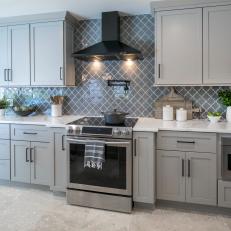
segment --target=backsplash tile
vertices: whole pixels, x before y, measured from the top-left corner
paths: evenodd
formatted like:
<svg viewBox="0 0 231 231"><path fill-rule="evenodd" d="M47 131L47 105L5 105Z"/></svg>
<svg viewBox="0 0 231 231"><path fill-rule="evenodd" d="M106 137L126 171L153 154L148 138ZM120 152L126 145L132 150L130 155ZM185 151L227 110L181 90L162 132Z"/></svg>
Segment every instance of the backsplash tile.
<svg viewBox="0 0 231 231"><path fill-rule="evenodd" d="M145 60L130 62L121 61L87 62L76 61L76 87L60 88L52 88L47 87L41 88L0 88L0 97L4 94L9 98L13 98L17 95L25 95L17 100L21 103L28 99L33 103L38 105L38 112L50 113L50 95L64 95L65 97L63 110L64 114L93 115L100 115L102 111L111 110L115 108L129 112L131 116L153 116L153 105L154 101L168 93L170 89L166 87L157 87L153 86L154 80L154 18L150 15L140 15L138 16L127 16L121 18L121 41L142 51ZM194 107L198 107L202 108L202 118L205 118L208 111L219 111L224 112L225 108L219 103L217 95L221 89L227 89L227 87L176 87L176 92L193 102ZM78 30L75 33L75 49L78 50L98 42L101 40L101 20L87 20L79 22ZM107 86L107 79L122 79L131 80L130 89L126 95L122 87L115 88Z"/></svg>

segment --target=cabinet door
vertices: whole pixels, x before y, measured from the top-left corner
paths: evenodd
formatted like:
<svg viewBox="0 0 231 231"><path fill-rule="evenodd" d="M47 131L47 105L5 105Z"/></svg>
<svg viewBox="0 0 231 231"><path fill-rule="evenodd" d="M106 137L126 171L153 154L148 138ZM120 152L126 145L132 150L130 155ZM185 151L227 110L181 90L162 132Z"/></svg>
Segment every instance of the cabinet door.
<svg viewBox="0 0 231 231"><path fill-rule="evenodd" d="M185 201L185 154L184 152L174 151L168 151L158 150L157 153L157 198L159 199L177 201Z"/></svg>
<svg viewBox="0 0 231 231"><path fill-rule="evenodd" d="M202 9L186 9L184 10L178 10L158 12L156 16L156 71L155 82L156 84L173 85L179 85L202 84Z"/></svg>
<svg viewBox="0 0 231 231"><path fill-rule="evenodd" d="M55 132L54 135L54 179L54 183L53 190L65 192L66 191L67 183L67 159L66 144L66 140L65 131L61 131L63 132Z"/></svg>
<svg viewBox="0 0 231 231"><path fill-rule="evenodd" d="M209 84L231 84L231 43L230 45L231 37L231 29L230 25L231 19L231 6L219 6L215 7L204 8L204 83Z"/></svg>
<svg viewBox="0 0 231 231"><path fill-rule="evenodd" d="M10 51L8 56L8 60L10 68L9 73L9 85L18 86L26 86L30 85L30 41L29 28L29 24L25 25L19 25L8 27L8 50Z"/></svg>
<svg viewBox="0 0 231 231"><path fill-rule="evenodd" d="M216 159L216 154L206 153L187 153L186 156L187 162L186 166L187 166L186 189L186 201L188 202L202 204L213 205L217 205L217 182Z"/></svg>
<svg viewBox="0 0 231 231"><path fill-rule="evenodd" d="M47 186L51 185L52 171L53 170L52 165L52 153L51 144L49 143L31 142L31 160L30 158L31 164L31 183L43 185L47 185Z"/></svg>
<svg viewBox="0 0 231 231"><path fill-rule="evenodd" d="M149 203L153 204L155 202L154 199L155 192L154 189L154 181L155 177L154 172L154 155L155 151L154 142L154 133L136 132L134 134L133 167L133 200L137 202Z"/></svg>
<svg viewBox="0 0 231 231"><path fill-rule="evenodd" d="M31 68L32 72L31 85L44 85L61 86L64 84L63 67L64 69L63 50L63 22L59 21L60 22L55 22L41 23L31 24L31 42L32 40L31 49L31 62L32 66Z"/></svg>
<svg viewBox="0 0 231 231"><path fill-rule="evenodd" d="M11 180L14 181L28 183L30 183L30 161L29 157L30 151L30 142L24 141L11 141Z"/></svg>
<svg viewBox="0 0 231 231"><path fill-rule="evenodd" d="M0 61L0 86L7 86L8 84L7 77L7 73L6 69L10 68L8 66L8 31L7 27L0 27Z"/></svg>

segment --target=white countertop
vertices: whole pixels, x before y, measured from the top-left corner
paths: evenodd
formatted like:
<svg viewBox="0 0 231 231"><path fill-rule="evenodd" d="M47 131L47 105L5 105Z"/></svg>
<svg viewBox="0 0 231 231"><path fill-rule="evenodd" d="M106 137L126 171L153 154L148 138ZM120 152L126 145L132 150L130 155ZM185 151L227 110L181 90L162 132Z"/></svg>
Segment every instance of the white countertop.
<svg viewBox="0 0 231 231"><path fill-rule="evenodd" d="M17 116L8 116L0 117L0 123L7 123L20 124L39 125L44 125L48 127L65 127L65 125L71 122L83 117L83 116L70 115L66 115L61 117L54 117L43 115L38 115L34 116L29 116L25 117Z"/></svg>
<svg viewBox="0 0 231 231"><path fill-rule="evenodd" d="M203 132L225 133L231 133L231 123L225 122L211 123L207 120L189 120L184 122L170 121L164 121L160 119L150 118L139 118L139 119L136 125L133 130L136 131L157 132L160 130L182 131Z"/></svg>

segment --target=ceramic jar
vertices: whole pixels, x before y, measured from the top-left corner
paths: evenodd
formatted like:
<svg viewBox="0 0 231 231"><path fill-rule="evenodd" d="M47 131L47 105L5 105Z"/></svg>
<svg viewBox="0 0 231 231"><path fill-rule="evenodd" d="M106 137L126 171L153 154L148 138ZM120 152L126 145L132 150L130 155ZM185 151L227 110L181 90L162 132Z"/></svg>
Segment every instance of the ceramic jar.
<svg viewBox="0 0 231 231"><path fill-rule="evenodd" d="M51 107L51 116L54 117L58 117L62 116L62 104L52 104Z"/></svg>
<svg viewBox="0 0 231 231"><path fill-rule="evenodd" d="M226 116L226 120L229 122L231 122L231 106L229 106L227 107Z"/></svg>
<svg viewBox="0 0 231 231"><path fill-rule="evenodd" d="M186 110L182 108L178 109L176 111L176 120L179 121L186 121L187 119L187 110Z"/></svg>
<svg viewBox="0 0 231 231"><path fill-rule="evenodd" d="M171 105L167 105L163 107L163 120L166 121L170 121L174 119L173 107L169 106Z"/></svg>
<svg viewBox="0 0 231 231"><path fill-rule="evenodd" d="M0 115L1 117L5 116L5 109L0 109Z"/></svg>

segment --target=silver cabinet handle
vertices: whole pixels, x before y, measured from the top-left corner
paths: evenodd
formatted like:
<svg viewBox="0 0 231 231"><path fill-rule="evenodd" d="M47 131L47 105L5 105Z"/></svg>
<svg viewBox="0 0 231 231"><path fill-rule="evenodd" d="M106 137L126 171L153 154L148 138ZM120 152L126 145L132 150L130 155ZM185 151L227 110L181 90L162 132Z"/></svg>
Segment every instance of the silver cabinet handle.
<svg viewBox="0 0 231 231"><path fill-rule="evenodd" d="M177 141L177 143L186 144L195 144L195 141Z"/></svg>
<svg viewBox="0 0 231 231"><path fill-rule="evenodd" d="M60 67L60 80L63 80L63 67Z"/></svg>
<svg viewBox="0 0 231 231"><path fill-rule="evenodd" d="M185 170L184 164L185 166L185 161L186 160L182 159L182 177L186 176L185 175L184 168Z"/></svg>
<svg viewBox="0 0 231 231"><path fill-rule="evenodd" d="M33 163L34 162L32 156L32 151L34 151L34 148L30 148L30 162Z"/></svg>
<svg viewBox="0 0 231 231"><path fill-rule="evenodd" d="M35 133L31 132L23 132L23 134L28 135L37 135L39 133L33 132Z"/></svg>
<svg viewBox="0 0 231 231"><path fill-rule="evenodd" d="M62 135L62 150L65 151L64 142L65 135Z"/></svg>
<svg viewBox="0 0 231 231"><path fill-rule="evenodd" d="M8 69L8 81L12 81L12 69Z"/></svg>
<svg viewBox="0 0 231 231"><path fill-rule="evenodd" d="M136 143L137 143L135 138L134 141L134 156L137 156Z"/></svg>
<svg viewBox="0 0 231 231"><path fill-rule="evenodd" d="M160 80L161 76L161 64L158 64L158 77Z"/></svg>
<svg viewBox="0 0 231 231"><path fill-rule="evenodd" d="M188 176L190 179L191 175L191 167L190 160L188 160Z"/></svg>
<svg viewBox="0 0 231 231"><path fill-rule="evenodd" d="M28 150L31 149L27 147L26 150L26 162L29 162L28 155Z"/></svg>
<svg viewBox="0 0 231 231"><path fill-rule="evenodd" d="M4 81L8 81L7 76L7 69L4 69Z"/></svg>

